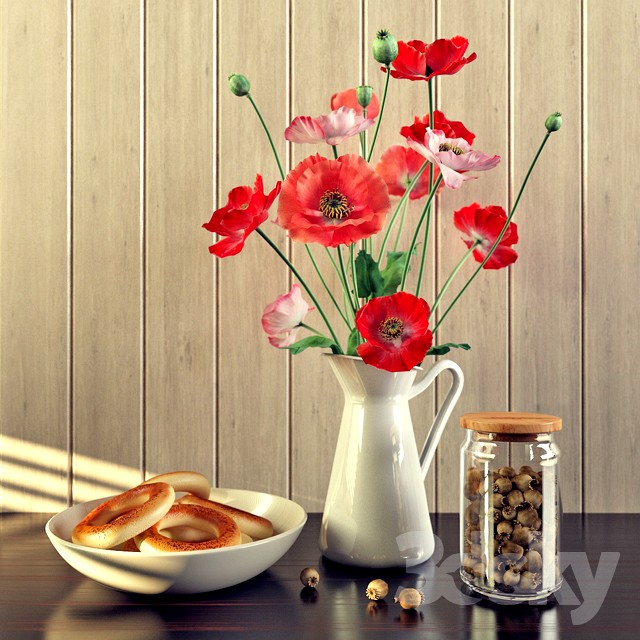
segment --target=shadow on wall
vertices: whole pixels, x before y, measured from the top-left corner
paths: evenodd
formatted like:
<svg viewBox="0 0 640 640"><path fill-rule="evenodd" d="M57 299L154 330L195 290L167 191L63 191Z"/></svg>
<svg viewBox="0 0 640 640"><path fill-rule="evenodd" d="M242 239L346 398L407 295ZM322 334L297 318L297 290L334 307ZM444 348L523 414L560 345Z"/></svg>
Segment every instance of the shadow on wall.
<svg viewBox="0 0 640 640"><path fill-rule="evenodd" d="M57 512L72 504L119 493L140 483L144 477L141 470L86 456L75 454L71 458L69 452L1 434L0 439L0 512L30 511ZM69 482L71 467L73 471L73 484Z"/></svg>

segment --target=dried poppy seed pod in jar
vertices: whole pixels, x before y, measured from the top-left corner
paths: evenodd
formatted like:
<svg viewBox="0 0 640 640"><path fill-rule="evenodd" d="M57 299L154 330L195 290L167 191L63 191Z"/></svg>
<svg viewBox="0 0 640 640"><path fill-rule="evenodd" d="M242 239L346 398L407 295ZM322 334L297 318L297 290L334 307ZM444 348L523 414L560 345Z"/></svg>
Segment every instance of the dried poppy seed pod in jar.
<svg viewBox="0 0 640 640"><path fill-rule="evenodd" d="M461 450L461 525L460 544L462 563L460 571L462 580L476 592L492 599L517 602L544 598L559 588L562 581L559 569L559 531L560 511L557 479L559 450L554 441L554 433L562 427L561 418L544 414L500 412L466 414L461 417L461 426L466 429L466 438ZM486 488L481 492L470 491L470 485ZM474 531L472 545L468 540L470 528Z"/></svg>

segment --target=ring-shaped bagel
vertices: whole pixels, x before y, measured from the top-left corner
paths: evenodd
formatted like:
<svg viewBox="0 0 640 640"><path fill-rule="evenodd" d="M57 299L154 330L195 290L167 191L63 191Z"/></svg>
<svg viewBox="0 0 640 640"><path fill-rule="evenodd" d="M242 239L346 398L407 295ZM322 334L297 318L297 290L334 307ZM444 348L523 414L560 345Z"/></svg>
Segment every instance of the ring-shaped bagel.
<svg viewBox="0 0 640 640"><path fill-rule="evenodd" d="M169 511L175 499L175 491L169 484L159 482L140 485L107 500L92 510L76 525L72 532L72 542L86 546L104 549L113 548L142 532L159 520Z"/></svg>
<svg viewBox="0 0 640 640"><path fill-rule="evenodd" d="M211 500L203 499L197 496L188 494L178 499L177 503L182 504L194 504L206 508L219 511L231 517L239 527L241 532L256 540L267 538L273 536L273 527L271 522L267 519L243 510Z"/></svg>
<svg viewBox="0 0 640 640"><path fill-rule="evenodd" d="M180 504L174 504L165 516L156 523L135 537L135 541L141 552L173 552L215 549L241 544L241 533L235 522L228 516L223 513L194 505ZM164 529L171 529L175 531L177 527L193 527L202 531L210 531L210 539L202 541L177 540L166 536L161 533Z"/></svg>
<svg viewBox="0 0 640 640"><path fill-rule="evenodd" d="M176 492L185 492L193 494L201 498L205 499L209 497L211 486L209 480L203 475L199 473L191 471L177 471L159 475L146 480L143 484L158 482L163 482L172 486Z"/></svg>

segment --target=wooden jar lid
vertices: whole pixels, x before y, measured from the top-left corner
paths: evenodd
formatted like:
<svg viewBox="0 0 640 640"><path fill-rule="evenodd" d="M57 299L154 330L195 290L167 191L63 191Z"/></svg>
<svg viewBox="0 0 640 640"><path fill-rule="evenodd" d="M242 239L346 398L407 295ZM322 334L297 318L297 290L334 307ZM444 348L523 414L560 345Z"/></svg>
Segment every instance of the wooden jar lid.
<svg viewBox="0 0 640 640"><path fill-rule="evenodd" d="M561 418L551 415L533 413L511 412L480 412L461 415L460 423L463 428L481 432L490 433L522 435L548 433L561 430L562 426Z"/></svg>

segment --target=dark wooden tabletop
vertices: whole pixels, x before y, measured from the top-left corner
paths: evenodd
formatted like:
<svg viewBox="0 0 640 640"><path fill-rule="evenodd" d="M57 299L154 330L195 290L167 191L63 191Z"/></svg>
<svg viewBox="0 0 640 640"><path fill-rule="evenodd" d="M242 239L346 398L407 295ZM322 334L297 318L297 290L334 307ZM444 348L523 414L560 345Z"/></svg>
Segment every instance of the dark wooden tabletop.
<svg viewBox="0 0 640 640"><path fill-rule="evenodd" d="M508 605L472 600L463 592L457 573L458 521L455 515L433 515L434 531L444 545L430 562L405 570L377 570L373 572L343 567L322 559L317 546L320 516L313 513L295 546L271 569L243 584L220 591L192 596L136 596L107 589L75 572L55 552L43 530L47 514L1 514L0 519L0 639L7 640L38 638L72 640L194 638L413 638L555 638L576 637L603 640L637 638L640 625L640 515L564 515L562 537L564 586L546 605ZM424 592L427 602L416 611L404 611L392 600L400 586L415 586ZM383 577L391 589L386 601L374 604L363 595L369 580ZM317 566L321 579L316 590L302 589L298 573L306 566Z"/></svg>

